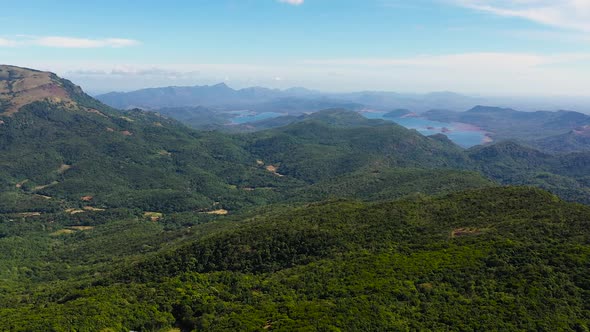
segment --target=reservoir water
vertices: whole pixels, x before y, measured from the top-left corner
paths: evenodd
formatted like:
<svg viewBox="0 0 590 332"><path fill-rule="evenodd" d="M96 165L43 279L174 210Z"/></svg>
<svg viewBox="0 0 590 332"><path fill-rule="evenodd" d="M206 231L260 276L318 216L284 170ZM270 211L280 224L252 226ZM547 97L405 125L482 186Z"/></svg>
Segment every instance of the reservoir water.
<svg viewBox="0 0 590 332"><path fill-rule="evenodd" d="M369 111L359 112L368 119L380 119L393 122L409 129L414 129L426 136L442 133L458 145L465 148L487 143L489 139L486 132L472 125L461 123L448 123L430 120L416 116L400 117L393 118L385 116L386 112ZM274 112L264 112L258 113L251 111L245 110L243 111L236 111L228 112L236 115L231 120L233 124L245 124L283 116L286 114Z"/></svg>
<svg viewBox="0 0 590 332"><path fill-rule="evenodd" d="M239 111L235 112L231 112L238 115L232 119L232 124L242 124L254 122L279 117L285 115L285 114L274 112L267 112L257 113L249 111Z"/></svg>
<svg viewBox="0 0 590 332"><path fill-rule="evenodd" d="M448 123L430 120L414 116L393 118L384 116L387 112L361 112L362 115L370 119L380 119L397 123L398 124L409 129L414 129L426 136L440 133L445 135L451 140L458 145L467 148L477 145L483 144L488 142L489 138L486 134L486 132L472 125L461 123Z"/></svg>

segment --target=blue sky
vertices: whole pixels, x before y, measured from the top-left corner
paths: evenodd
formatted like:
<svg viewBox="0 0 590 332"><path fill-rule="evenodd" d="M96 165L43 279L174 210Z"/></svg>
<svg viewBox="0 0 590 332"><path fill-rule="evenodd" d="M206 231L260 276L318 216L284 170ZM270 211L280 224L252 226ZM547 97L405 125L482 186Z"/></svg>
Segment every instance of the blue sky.
<svg viewBox="0 0 590 332"><path fill-rule="evenodd" d="M92 92L134 89L151 86L212 84L224 81L230 86L241 87L256 85L281 88L300 86L328 91L379 90L406 92L452 91L484 95L560 95L587 96L590 83L590 0L259 0L115 1L29 0L6 2L0 15L0 63L19 65L53 71L72 80Z"/></svg>

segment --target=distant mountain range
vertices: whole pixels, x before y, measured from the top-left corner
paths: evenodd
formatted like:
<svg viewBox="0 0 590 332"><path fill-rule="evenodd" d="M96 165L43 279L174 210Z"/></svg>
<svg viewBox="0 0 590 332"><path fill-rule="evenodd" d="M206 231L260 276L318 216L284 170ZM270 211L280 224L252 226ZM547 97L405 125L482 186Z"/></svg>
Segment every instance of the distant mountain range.
<svg viewBox="0 0 590 332"><path fill-rule="evenodd" d="M241 89L233 89L222 83L216 85L206 86L150 88L129 92L114 92L96 96L99 100L115 108L124 109L138 108L156 111L161 114L181 121L197 129L218 130L237 132L245 132L277 127L301 120L302 114L307 114L326 109L373 110L388 112L385 117L394 121L396 117L416 114L424 118L445 123L456 122L471 124L487 132L494 141L509 139L519 140L524 144L552 153L564 153L590 150L587 125L590 125L590 116L579 112L561 110L557 111L541 111L525 112L505 107L481 106L486 104L503 103L501 99L476 98L449 92L440 92L425 94L403 94L391 92L370 91L346 93L324 93L303 88L295 88L284 90L256 87ZM229 111L247 110L257 113L271 112L285 115L248 123L233 123L234 114ZM467 109L464 113L456 111Z"/></svg>
<svg viewBox="0 0 590 332"><path fill-rule="evenodd" d="M236 110L247 109L255 111L275 111L295 113L310 112L328 108L343 108L354 109L365 108L386 111L394 109L407 109L419 113L435 109L461 111L470 109L477 105L493 105L518 109L525 111L569 109L590 113L590 98L572 97L477 97L451 92L435 92L423 94L400 93L383 91L364 91L344 93L327 93L299 87L284 90L255 87L240 89L234 89L223 83L207 86L174 86L143 89L129 92L113 92L97 95L97 99L113 107L121 109L139 108L153 110L162 108L181 107L205 107L220 110Z"/></svg>
<svg viewBox="0 0 590 332"><path fill-rule="evenodd" d="M296 113L311 112L329 108L344 108L353 109L372 108L386 110L394 108L407 108L416 111L424 111L444 107L450 109L466 109L484 100L449 92L440 92L425 94L404 94L389 92L368 91L349 93L324 93L303 88L294 88L282 90L255 87L236 90L228 87L225 83L209 86L177 87L169 87L145 89L129 92L114 92L98 95L97 99L110 106L122 109L136 108L155 109L174 107L205 107L226 110L236 110L247 109L257 111L270 111Z"/></svg>
<svg viewBox="0 0 590 332"><path fill-rule="evenodd" d="M562 153L586 151L590 151L590 116L582 113L570 111L559 111L553 112L547 111L527 112L517 111L513 109L485 106L477 106L465 112L457 112L445 110L433 110L417 114L407 109L396 109L392 111L382 113L382 119L392 122L399 121L403 122L403 118L416 118L417 122L423 119L440 122L430 125L465 127L460 124L470 125L474 128L459 129L465 132L472 130L484 132L491 142L496 142L506 140L516 140L526 145L551 153ZM294 112L272 113L268 119L264 117L268 113L262 112L245 112L251 120L240 122L234 121L241 117L243 112L238 113L202 107L178 107L176 108L162 108L156 111L162 115L176 119L196 129L205 130L218 130L228 132L250 132L279 127L314 117L314 113L307 113L303 114ZM354 109L353 106L343 108L331 108L332 111ZM256 114L262 114L263 118L259 118Z"/></svg>

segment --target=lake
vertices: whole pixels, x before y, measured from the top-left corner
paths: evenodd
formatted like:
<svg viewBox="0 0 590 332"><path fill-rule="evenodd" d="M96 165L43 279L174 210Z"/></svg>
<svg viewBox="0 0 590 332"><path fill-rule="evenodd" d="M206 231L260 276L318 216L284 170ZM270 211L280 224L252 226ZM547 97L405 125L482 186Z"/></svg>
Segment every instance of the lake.
<svg viewBox="0 0 590 332"><path fill-rule="evenodd" d="M245 124L278 117L285 115L285 114L274 112L267 112L257 113L249 111L233 111L235 112L230 112L238 115L232 119L232 124Z"/></svg>
<svg viewBox="0 0 590 332"><path fill-rule="evenodd" d="M423 118L413 116L409 117L401 117L395 118L385 117L386 112L376 112L370 111L359 113L367 118L372 119L379 119L394 122L409 129L414 129L424 135L432 135L441 133L445 135L451 140L458 145L467 148L486 143L490 140L486 132L477 127L468 124L460 123L448 123L430 120Z"/></svg>
<svg viewBox="0 0 590 332"><path fill-rule="evenodd" d="M409 129L414 129L426 136L442 133L458 145L467 148L477 145L483 144L489 141L487 133L479 128L468 124L460 123L448 123L430 120L414 116L393 118L384 116L386 112L369 111L359 112L368 119L380 119L396 123ZM231 119L232 124L245 124L278 117L286 115L282 113L272 112L266 112L258 113L247 110L237 111L227 112L236 116Z"/></svg>

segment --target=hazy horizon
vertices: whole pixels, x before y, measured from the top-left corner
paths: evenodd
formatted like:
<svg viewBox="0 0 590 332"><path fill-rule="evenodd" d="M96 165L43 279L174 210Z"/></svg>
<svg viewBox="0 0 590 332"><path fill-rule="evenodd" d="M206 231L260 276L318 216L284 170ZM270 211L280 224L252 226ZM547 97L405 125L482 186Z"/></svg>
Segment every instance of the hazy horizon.
<svg viewBox="0 0 590 332"><path fill-rule="evenodd" d="M590 96L531 96L487 95L465 94L452 91L432 91L423 93L377 90L341 91L326 91L311 89L304 87L298 86L283 88L277 88L261 86L234 86L225 82L207 84L198 84L159 86L154 86L142 88L134 90L121 90L89 91L85 89L86 92L93 96L98 96L110 93L127 93L147 89L154 89L170 87L195 87L214 86L220 84L224 84L231 89L238 90L252 88L260 88L283 91L291 89L307 89L321 96L340 95L355 93L398 94L405 97L413 97L420 98L437 94L447 94L455 96L459 98L473 99L473 106L482 105L495 107L510 108L522 111L546 111L569 110L590 114ZM450 107L456 111L464 111L468 109L457 109Z"/></svg>
<svg viewBox="0 0 590 332"><path fill-rule="evenodd" d="M542 0L517 1L495 0L419 0L411 2L394 0L370 0L361 2L352 0L268 0L172 1L165 4L155 1L147 1L137 4L107 0L98 4L64 1L56 4L38 0L25 3L13 2L5 4L5 12L28 12L22 17L0 15L4 28L0 36L0 57L3 63L52 71L73 81L93 93L135 90L148 87L214 84L223 82L235 87L260 86L283 89L296 86L328 92L373 91L390 91L421 94L436 91L450 91L467 95L492 96L567 96L590 97L586 87L590 85L590 23L590 3L572 0L550 2Z"/></svg>

